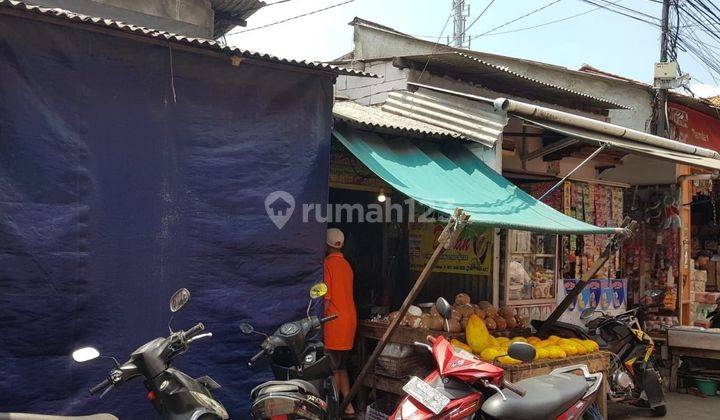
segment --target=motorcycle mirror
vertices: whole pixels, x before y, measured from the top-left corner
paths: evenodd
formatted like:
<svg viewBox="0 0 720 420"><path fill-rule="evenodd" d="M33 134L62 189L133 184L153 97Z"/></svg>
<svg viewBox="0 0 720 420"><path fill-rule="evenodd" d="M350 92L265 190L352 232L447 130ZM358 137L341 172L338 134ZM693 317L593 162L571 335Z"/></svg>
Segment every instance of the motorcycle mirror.
<svg viewBox="0 0 720 420"><path fill-rule="evenodd" d="M590 318L595 312L595 308L590 307L583 309L580 315L580 319L585 320Z"/></svg>
<svg viewBox="0 0 720 420"><path fill-rule="evenodd" d="M250 324L246 322L244 322L239 324L240 329L242 333L248 335L253 333L254 331L254 327Z"/></svg>
<svg viewBox="0 0 720 420"><path fill-rule="evenodd" d="M181 288L175 292L172 296L170 300L170 309L172 313L176 313L178 311L188 302L190 298L190 294L189 290L185 288Z"/></svg>
<svg viewBox="0 0 720 420"><path fill-rule="evenodd" d="M663 294L664 293L660 290L651 290L646 293L647 296L654 299L655 298L656 298Z"/></svg>
<svg viewBox="0 0 720 420"><path fill-rule="evenodd" d="M445 298L439 297L435 304L436 309L441 316L446 319L451 319L452 315L452 307Z"/></svg>
<svg viewBox="0 0 720 420"><path fill-rule="evenodd" d="M528 343L522 342L514 342L509 346L508 351L508 356L514 359L519 360L523 362L530 362L534 360L536 355L536 351L534 347Z"/></svg>
<svg viewBox="0 0 720 420"><path fill-rule="evenodd" d="M73 351L72 356L73 360L79 363L82 363L88 361L93 360L100 357L100 353L96 348L90 347L84 347Z"/></svg>
<svg viewBox="0 0 720 420"><path fill-rule="evenodd" d="M313 299L319 298L325 296L328 292L328 288L326 284L327 283L321 282L314 285L310 288L310 298Z"/></svg>

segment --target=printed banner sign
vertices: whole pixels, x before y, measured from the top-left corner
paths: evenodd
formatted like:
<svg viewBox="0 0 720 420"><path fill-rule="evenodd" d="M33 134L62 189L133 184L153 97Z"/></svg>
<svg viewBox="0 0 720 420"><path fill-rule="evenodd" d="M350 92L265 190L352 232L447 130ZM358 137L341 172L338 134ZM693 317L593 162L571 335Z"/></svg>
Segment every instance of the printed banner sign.
<svg viewBox="0 0 720 420"><path fill-rule="evenodd" d="M560 318L561 321L571 323L578 325L584 325L584 323L580 318L580 313L586 308L591 307L610 315L616 315L626 311L627 299L627 281L624 279L594 279L589 281L581 293ZM577 279L563 279L557 286L556 301L558 305L570 292L574 288L578 281Z"/></svg>
<svg viewBox="0 0 720 420"><path fill-rule="evenodd" d="M445 251L438 259L432 271L436 272L475 275L489 275L491 271L493 254L493 229L479 226L467 225L463 230L460 237L453 248ZM444 223L410 223L409 228L409 239L410 267L411 271L421 271L437 245L437 239L444 227Z"/></svg>

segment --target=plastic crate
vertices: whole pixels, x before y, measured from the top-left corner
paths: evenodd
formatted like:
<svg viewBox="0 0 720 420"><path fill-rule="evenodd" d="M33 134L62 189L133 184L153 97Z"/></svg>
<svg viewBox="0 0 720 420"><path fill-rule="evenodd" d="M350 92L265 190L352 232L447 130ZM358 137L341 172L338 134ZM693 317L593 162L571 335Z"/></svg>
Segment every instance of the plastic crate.
<svg viewBox="0 0 720 420"><path fill-rule="evenodd" d="M365 420L388 420L390 416L394 411L396 407L397 403L397 398L392 398L385 397L377 400L366 407Z"/></svg>
<svg viewBox="0 0 720 420"><path fill-rule="evenodd" d="M429 354L418 353L414 353L408 356L399 358L387 356L379 356L376 363L375 369L375 373L385 376L396 378L402 378L424 372L432 368L432 360Z"/></svg>

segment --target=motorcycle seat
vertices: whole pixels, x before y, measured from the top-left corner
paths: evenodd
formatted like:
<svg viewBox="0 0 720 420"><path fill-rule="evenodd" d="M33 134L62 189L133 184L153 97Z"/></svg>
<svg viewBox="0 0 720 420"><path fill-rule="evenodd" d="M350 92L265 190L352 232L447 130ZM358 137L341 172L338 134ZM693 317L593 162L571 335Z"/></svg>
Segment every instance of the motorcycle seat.
<svg viewBox="0 0 720 420"><path fill-rule="evenodd" d="M503 401L502 396L498 393L489 398L482 406L482 411L493 419L512 420L517 420L533 418L542 419L550 419L555 418L564 412L574 403L580 399L590 386L584 377L573 374L556 374L554 375L545 375L522 380L516 383L526 391L526 395L521 397L508 389L502 390L507 399Z"/></svg>
<svg viewBox="0 0 720 420"><path fill-rule="evenodd" d="M119 420L116 416L106 413L83 416L57 416L36 414L20 413L0 413L0 420Z"/></svg>
<svg viewBox="0 0 720 420"><path fill-rule="evenodd" d="M300 391L304 394L310 394L320 398L320 394L315 386L309 382L303 380L295 379L294 380L276 381L269 381L257 386L251 392L252 399L273 393L283 393Z"/></svg>

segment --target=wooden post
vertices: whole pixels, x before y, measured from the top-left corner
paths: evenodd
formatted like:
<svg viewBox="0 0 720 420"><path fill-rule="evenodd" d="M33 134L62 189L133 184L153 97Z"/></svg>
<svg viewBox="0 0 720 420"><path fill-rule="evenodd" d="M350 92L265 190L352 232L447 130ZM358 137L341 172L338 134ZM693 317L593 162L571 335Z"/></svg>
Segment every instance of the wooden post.
<svg viewBox="0 0 720 420"><path fill-rule="evenodd" d="M637 222L626 219L623 224L625 227L623 233L616 233L610 240L604 251L578 282L572 290L563 300L543 323L538 332L540 336L545 335L548 331L583 290L587 283L600 269L608 260L613 253L618 249L623 240L627 238L637 226Z"/></svg>
<svg viewBox="0 0 720 420"><path fill-rule="evenodd" d="M373 366L408 310L422 289L437 259L443 251L453 245L470 217L459 208L457 208L453 217L448 223L439 237L437 246L420 274L411 290L398 311L398 315L392 320L373 352L368 359L358 375L350 391L341 404L340 412L342 413L359 390L363 383L364 378Z"/></svg>
<svg viewBox="0 0 720 420"><path fill-rule="evenodd" d="M691 293L691 247L691 207L683 205L692 201L692 189L690 183L682 180L682 175L692 175L691 167L684 165L677 165L677 172L680 177L677 186L677 203L681 220L678 249L679 254L678 259L677 287L677 300L678 316L680 325L692 325L695 319L691 319L691 307L692 301L690 297Z"/></svg>

